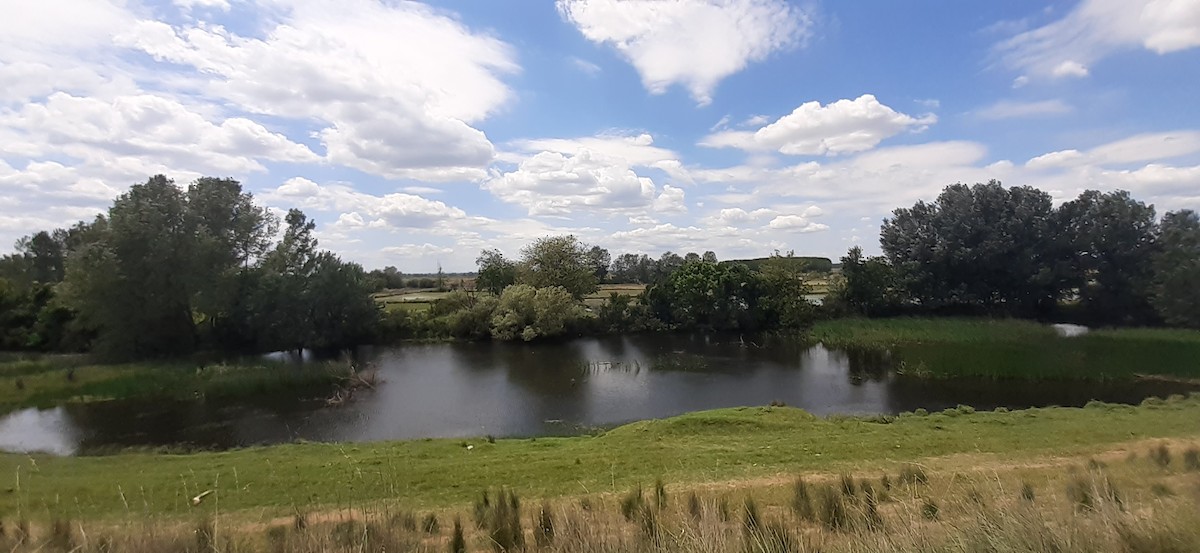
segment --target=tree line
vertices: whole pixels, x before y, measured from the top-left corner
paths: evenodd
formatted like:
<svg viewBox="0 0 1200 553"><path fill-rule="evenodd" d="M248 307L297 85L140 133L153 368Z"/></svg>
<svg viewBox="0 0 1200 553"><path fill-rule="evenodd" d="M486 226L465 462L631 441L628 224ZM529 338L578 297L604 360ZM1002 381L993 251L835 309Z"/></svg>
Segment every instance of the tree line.
<svg viewBox="0 0 1200 553"><path fill-rule="evenodd" d="M934 201L897 209L883 222L880 238L883 256L864 257L860 248L852 248L842 260L843 283L830 300L849 311L867 315L906 313L972 313L1043 319L1057 318L1102 325L1167 325L1200 328L1200 220L1194 210L1171 211L1158 220L1154 207L1132 198L1128 192L1087 191L1055 208L1049 194L1032 187L1003 187L998 181L983 184L947 186Z"/></svg>
<svg viewBox="0 0 1200 553"><path fill-rule="evenodd" d="M17 252L0 259L0 348L51 351L92 351L110 358L140 358L186 354L200 350L231 351L293 349L311 347L340 347L372 340L379 316L363 267L321 250L312 234L315 226L300 210L290 210L281 222L232 179L200 178L184 189L160 174L120 195L104 214L66 229L39 232L17 242Z"/></svg>
<svg viewBox="0 0 1200 553"><path fill-rule="evenodd" d="M234 180L204 177L183 188L160 174L130 188L102 215L68 228L37 232L18 241L15 253L0 258L0 350L89 351L113 358L140 358L208 351L231 352L341 347L411 338L530 340L568 335L681 329L751 331L802 329L817 318L847 315L978 314L1079 321L1094 324L1200 326L1200 218L1186 209L1157 218L1154 208L1123 193L1088 191L1056 208L1047 193L1030 187L1005 188L998 183L947 186L935 200L895 210L881 227L882 256L867 257L855 246L841 260L841 275L821 306L809 301L808 276L830 271L829 261L778 253L759 260L719 261L713 252L649 256L632 253L617 255L569 235L543 237L526 246L514 260L497 250L480 251L473 286L454 290L424 311L382 310L371 294L385 288L444 286L446 276L407 278L394 266L370 272L317 247L313 222L296 209L281 218L261 205ZM646 284L638 296L616 294L584 302L604 282Z"/></svg>
<svg viewBox="0 0 1200 553"><path fill-rule="evenodd" d="M739 262L719 262L714 253L678 255L668 251L656 260L645 255L625 254L613 260L607 250L583 243L571 235L542 237L521 250L518 259L510 259L497 250L483 250L477 259L476 293L458 290L436 303L426 312L399 310L388 313L384 323L387 335L411 337L450 336L473 339L528 340L571 334L588 334L680 329L753 331L804 327L816 314L815 306L806 299L805 273L811 269L811 259L779 254L750 264ZM631 282L649 284L636 298L615 292L589 308L580 301L596 292L600 282Z"/></svg>

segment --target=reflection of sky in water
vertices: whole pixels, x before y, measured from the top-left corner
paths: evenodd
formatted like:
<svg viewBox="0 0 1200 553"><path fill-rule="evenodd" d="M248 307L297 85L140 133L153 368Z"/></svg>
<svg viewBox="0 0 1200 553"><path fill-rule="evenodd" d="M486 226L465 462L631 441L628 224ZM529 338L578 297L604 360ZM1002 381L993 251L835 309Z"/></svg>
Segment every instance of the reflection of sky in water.
<svg viewBox="0 0 1200 553"><path fill-rule="evenodd" d="M62 407L45 410L33 408L12 412L0 419L0 449L15 452L43 452L64 455L73 454L77 448L77 433L66 412Z"/></svg>

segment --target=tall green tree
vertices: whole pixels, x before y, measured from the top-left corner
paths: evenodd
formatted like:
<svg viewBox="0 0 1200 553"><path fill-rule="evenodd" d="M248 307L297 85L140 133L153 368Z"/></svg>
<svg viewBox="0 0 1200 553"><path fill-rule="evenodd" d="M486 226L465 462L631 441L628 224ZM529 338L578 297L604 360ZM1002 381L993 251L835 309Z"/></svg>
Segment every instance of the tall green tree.
<svg viewBox="0 0 1200 553"><path fill-rule="evenodd" d="M1157 312L1165 322L1171 325L1200 328L1200 216L1192 210L1182 210L1165 214L1159 226L1158 250L1154 256L1152 267L1154 273L1151 300Z"/></svg>
<svg viewBox="0 0 1200 553"><path fill-rule="evenodd" d="M189 185L186 198L188 213L194 232L194 253L197 270L192 286L192 309L203 339L209 339L224 333L220 326L229 325L237 302L250 291L244 288L247 281L242 275L252 269L267 253L278 230L278 219L266 209L255 204L252 195L244 191L237 180L202 177Z"/></svg>
<svg viewBox="0 0 1200 553"><path fill-rule="evenodd" d="M518 269L518 282L538 288L557 286L564 288L576 299L580 299L598 289L595 271L588 261L588 247L572 235L542 237L521 251L521 259Z"/></svg>
<svg viewBox="0 0 1200 553"><path fill-rule="evenodd" d="M477 268L476 287L498 296L506 288L514 283L517 278L517 267L516 263L508 259L498 249L484 249L476 260Z"/></svg>
<svg viewBox="0 0 1200 553"><path fill-rule="evenodd" d="M802 269L802 264L796 263L794 253L790 252L786 255L781 255L777 252L765 261L759 271L762 289L760 302L762 314L759 324L767 327L776 328L796 329L810 326L816 317L815 305L805 298L811 292Z"/></svg>
<svg viewBox="0 0 1200 553"><path fill-rule="evenodd" d="M698 328L724 330L735 329L753 329L759 327L763 318L760 304L764 294L764 285L759 275L743 264L720 264L700 261L685 264L670 275L665 282L651 286L645 294L649 308L660 320L686 328Z"/></svg>
<svg viewBox="0 0 1200 553"><path fill-rule="evenodd" d="M840 259L842 279L840 285L831 292L828 302L841 304L854 313L870 316L888 312L897 307L902 302L898 288L895 272L884 257L865 257L860 246L854 246Z"/></svg>
<svg viewBox="0 0 1200 553"><path fill-rule="evenodd" d="M197 264L195 233L184 193L172 181L158 174L118 197L109 211L106 229L96 242L85 246L70 257L66 266L65 296L79 314L79 319L97 332L97 347L104 353L120 356L152 356L192 351L195 345L195 326L191 305L192 287L202 276L203 267Z"/></svg>
<svg viewBox="0 0 1200 553"><path fill-rule="evenodd" d="M599 246L593 246L587 251L586 258L586 262L591 268L598 282L603 282L608 278L609 268L612 261L611 255L609 251Z"/></svg>
<svg viewBox="0 0 1200 553"><path fill-rule="evenodd" d="M1057 217L1064 241L1070 248L1067 286L1078 291L1078 298L1088 318L1096 322L1125 324L1144 323L1154 319L1154 311L1150 304L1153 259L1155 252L1156 220L1154 208L1132 198L1127 191L1103 192L1092 190L1083 192L1077 199L1064 203L1058 210Z"/></svg>
<svg viewBox="0 0 1200 553"><path fill-rule="evenodd" d="M1055 308L1060 287L1052 245L1055 241L1054 212L1049 194L1029 187L1003 187L997 180L984 184L947 186L933 203L918 202L911 208L896 209L891 218L885 219L881 232L882 249L911 295L925 306L976 305L1007 313L1029 315Z"/></svg>

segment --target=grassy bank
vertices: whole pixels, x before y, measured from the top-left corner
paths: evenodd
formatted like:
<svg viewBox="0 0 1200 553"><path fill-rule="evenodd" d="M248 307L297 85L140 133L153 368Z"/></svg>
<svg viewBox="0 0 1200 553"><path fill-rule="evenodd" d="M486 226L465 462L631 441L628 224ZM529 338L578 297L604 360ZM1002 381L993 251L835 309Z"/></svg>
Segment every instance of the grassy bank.
<svg viewBox="0 0 1200 553"><path fill-rule="evenodd" d="M300 509L329 509L396 503L412 508L444 508L469 502L484 488L509 487L538 498L623 491L659 477L680 485L763 477L795 472L887 470L903 462L958 453L988 454L1001 461L1037 455L1072 455L1139 438L1193 436L1200 433L1200 396L1150 403L1139 407L1096 405L1081 409L1054 408L1012 412L973 412L967 408L932 415L869 419L819 419L792 408L740 408L695 413L669 419L634 423L597 436L487 441L445 439L363 444L293 444L222 452L179 455L131 453L100 457L62 458L37 455L1 455L0 512L44 519L60 516L89 520L152 516L180 517L195 513L188 499L206 490L216 490L222 512L245 512L247 517L285 515Z"/></svg>
<svg viewBox="0 0 1200 553"><path fill-rule="evenodd" d="M833 348L891 351L900 371L917 377L957 377L1075 379L1127 379L1146 374L1191 379L1200 378L1200 330L1128 328L1096 330L1082 336L1062 337L1051 327L1032 321L947 318L894 318L890 319L842 319L819 322L812 330L811 338Z"/></svg>
<svg viewBox="0 0 1200 553"><path fill-rule="evenodd" d="M233 365L222 364L146 363L116 364L110 365L89 363L84 357L51 357L12 359L0 363L0 412L26 407L46 407L74 401L100 401L112 399L187 399L199 397L231 397L303 389L311 390L334 385L347 375L348 367L343 363L336 363L296 366L284 363L263 362Z"/></svg>

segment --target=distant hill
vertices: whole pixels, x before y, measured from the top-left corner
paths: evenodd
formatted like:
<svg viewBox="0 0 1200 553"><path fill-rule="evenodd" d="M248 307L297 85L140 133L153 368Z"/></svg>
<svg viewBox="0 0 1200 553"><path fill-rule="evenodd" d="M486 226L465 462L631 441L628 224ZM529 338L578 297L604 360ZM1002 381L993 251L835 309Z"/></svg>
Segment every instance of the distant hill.
<svg viewBox="0 0 1200 553"><path fill-rule="evenodd" d="M802 271L814 273L830 273L833 268L833 263L831 259L822 257L792 257L790 258L783 258L788 262L797 264ZM754 259L740 259L723 261L722 263L741 263L746 265L752 269L757 270L770 258L756 258Z"/></svg>

